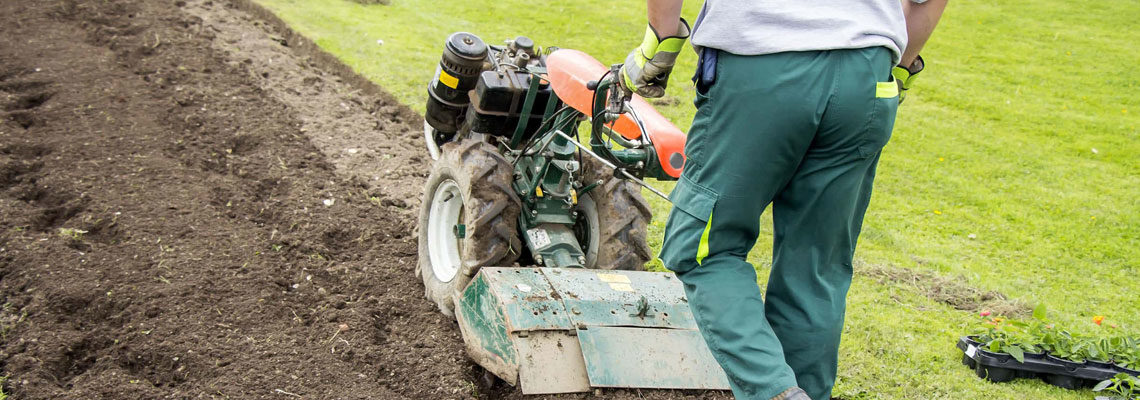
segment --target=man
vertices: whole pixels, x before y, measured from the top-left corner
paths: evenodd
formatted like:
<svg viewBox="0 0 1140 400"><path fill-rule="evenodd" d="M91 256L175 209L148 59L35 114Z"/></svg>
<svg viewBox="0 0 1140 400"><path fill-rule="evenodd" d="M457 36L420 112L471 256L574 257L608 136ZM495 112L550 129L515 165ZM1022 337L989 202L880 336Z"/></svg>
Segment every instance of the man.
<svg viewBox="0 0 1140 400"><path fill-rule="evenodd" d="M829 399L836 376L838 351L857 238L870 197L877 161L890 136L900 98L924 64L918 54L944 10L947 0L792 0L707 0L691 34L698 51L696 115L685 146L687 160L682 176L670 197L675 206L668 219L661 259L684 283L687 297L708 346L728 376L737 399ZM680 16L682 0L648 0L649 29L642 45L630 54L621 73L624 86L646 97L661 97L674 61L691 29ZM766 298L761 298L753 266L745 261L758 236L760 215L768 204L773 204L774 252Z"/></svg>

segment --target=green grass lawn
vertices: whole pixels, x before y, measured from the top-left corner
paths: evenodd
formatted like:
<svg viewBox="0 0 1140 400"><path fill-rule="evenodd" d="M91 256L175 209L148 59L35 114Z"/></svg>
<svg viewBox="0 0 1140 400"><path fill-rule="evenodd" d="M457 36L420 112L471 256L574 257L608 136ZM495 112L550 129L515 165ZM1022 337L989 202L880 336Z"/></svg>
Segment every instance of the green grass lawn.
<svg viewBox="0 0 1140 400"><path fill-rule="evenodd" d="M857 254L857 277L852 287L836 395L848 399L1017 398L1090 399L1091 392L1057 390L1037 380L989 385L961 366L952 342L977 319L974 312L955 309L906 279L876 279L871 272L898 274L923 271L962 288L1000 291L1016 302L1047 304L1055 318L1079 330L1094 329L1089 319L1097 313L1130 327L1140 328L1140 97L1140 52L1140 0L1081 2L1054 0L1009 1L954 0L924 55L929 65L899 113L892 141L882 157L876 189ZM391 5L364 6L345 0L258 0L307 36L413 108L423 111L426 85L433 73L447 35L455 31L475 32L491 44L522 34L541 44L584 50L608 64L621 61L629 48L638 44L645 25L644 2L593 0L561 1L465 1L393 0ZM693 117L691 75L696 55L686 50L671 81L667 96L677 100L660 111L685 129ZM765 230L750 258L765 282L770 260L770 217L765 217ZM658 248L668 204L647 194L656 214L649 243ZM701 2L688 1L683 14L693 21Z"/></svg>

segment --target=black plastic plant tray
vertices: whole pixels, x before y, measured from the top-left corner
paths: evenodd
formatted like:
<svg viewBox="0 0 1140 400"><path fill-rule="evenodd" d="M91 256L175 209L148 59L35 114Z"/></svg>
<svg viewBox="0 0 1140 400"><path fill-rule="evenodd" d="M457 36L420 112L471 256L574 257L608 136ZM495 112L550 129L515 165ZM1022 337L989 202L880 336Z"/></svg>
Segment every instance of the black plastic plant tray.
<svg viewBox="0 0 1140 400"><path fill-rule="evenodd" d="M1075 389L1094 386L1098 382L1109 379L1119 373L1124 372L1136 375L1136 371L1127 370L1107 364L1062 362L1042 355L1026 354L1024 363L1019 362L1010 355L1002 353L993 353L980 349L978 343L968 337L962 337L956 345L963 353L962 363L976 372L977 376L993 382L1005 382L1019 378L1039 378L1050 384L1067 389Z"/></svg>

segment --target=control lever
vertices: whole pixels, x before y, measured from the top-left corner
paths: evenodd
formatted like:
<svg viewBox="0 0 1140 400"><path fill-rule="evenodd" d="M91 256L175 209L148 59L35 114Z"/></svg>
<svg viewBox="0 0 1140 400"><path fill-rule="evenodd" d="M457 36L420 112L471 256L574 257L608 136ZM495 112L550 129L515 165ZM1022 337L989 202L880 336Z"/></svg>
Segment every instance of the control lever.
<svg viewBox="0 0 1140 400"><path fill-rule="evenodd" d="M610 70L610 76L617 81L617 85L611 85L608 98L605 117L605 122L612 122L617 120L627 110L626 105L628 101L632 98L632 91L625 87L621 80L621 69L624 64L613 64ZM620 90L612 87L617 86Z"/></svg>
<svg viewBox="0 0 1140 400"><path fill-rule="evenodd" d="M613 80L609 87L607 102L605 111L601 117L603 121L607 123L615 121L623 114L629 111L628 103L632 98L633 93L621 83L621 69L624 64L614 64L607 75ZM596 91L602 84L596 80L592 80L586 83L587 90Z"/></svg>

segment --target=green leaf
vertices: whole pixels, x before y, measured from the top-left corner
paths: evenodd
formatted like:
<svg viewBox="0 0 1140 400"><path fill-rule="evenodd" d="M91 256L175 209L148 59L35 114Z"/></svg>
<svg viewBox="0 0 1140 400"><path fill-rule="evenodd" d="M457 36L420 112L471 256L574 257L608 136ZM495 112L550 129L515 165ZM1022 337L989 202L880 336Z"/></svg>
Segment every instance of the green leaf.
<svg viewBox="0 0 1140 400"><path fill-rule="evenodd" d="M1042 321L1046 320L1047 311L1046 307L1044 303L1043 303L1036 306L1033 311L1033 318Z"/></svg>
<svg viewBox="0 0 1140 400"><path fill-rule="evenodd" d="M1109 386L1113 384L1113 380L1106 380L1099 382L1093 389L1093 391L1102 391L1109 387Z"/></svg>
<svg viewBox="0 0 1140 400"><path fill-rule="evenodd" d="M1014 357L1019 363L1024 363L1024 354L1023 350L1019 347L1015 346L1011 346L1005 349L1007 353Z"/></svg>

